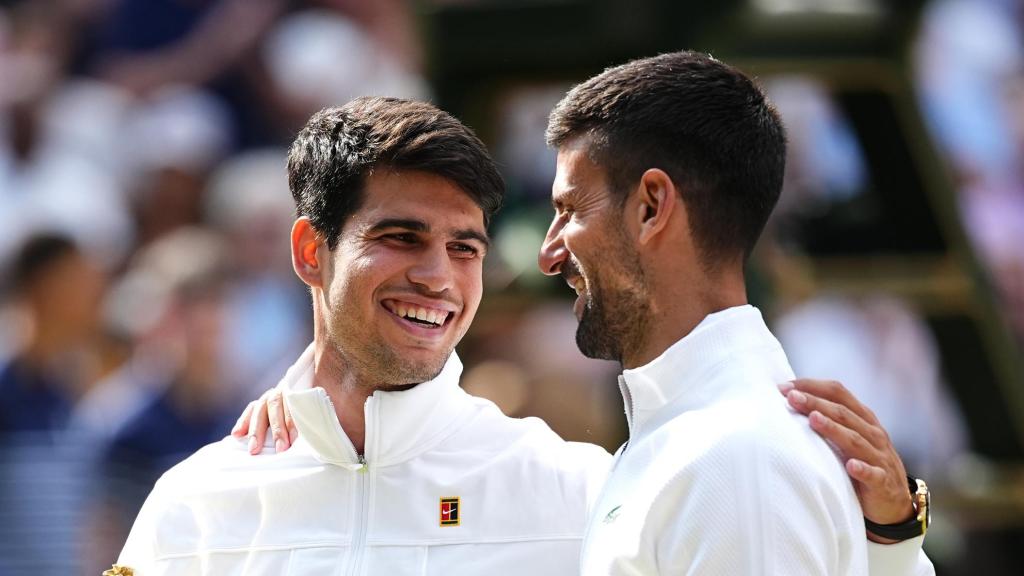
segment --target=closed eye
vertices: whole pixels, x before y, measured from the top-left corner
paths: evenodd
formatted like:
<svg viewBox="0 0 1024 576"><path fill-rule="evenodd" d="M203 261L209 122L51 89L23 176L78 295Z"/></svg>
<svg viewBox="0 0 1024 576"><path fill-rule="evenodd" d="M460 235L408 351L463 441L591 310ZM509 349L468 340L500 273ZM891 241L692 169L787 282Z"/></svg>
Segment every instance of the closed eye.
<svg viewBox="0 0 1024 576"><path fill-rule="evenodd" d="M558 217L566 217L570 215L574 212L575 194L571 193L560 194L558 199L552 199L552 205L555 212Z"/></svg>

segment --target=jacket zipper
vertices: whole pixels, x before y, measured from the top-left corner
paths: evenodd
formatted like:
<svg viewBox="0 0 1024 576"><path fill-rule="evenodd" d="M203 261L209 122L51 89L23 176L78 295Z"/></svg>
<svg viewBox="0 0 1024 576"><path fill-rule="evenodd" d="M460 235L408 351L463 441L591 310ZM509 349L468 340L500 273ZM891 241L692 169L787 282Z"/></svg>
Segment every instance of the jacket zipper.
<svg viewBox="0 0 1024 576"><path fill-rule="evenodd" d="M356 520L353 542L353 556L349 572L349 576L355 576L361 573L363 557L365 553L369 510L370 476L367 461L365 455L358 455L358 461L361 466L356 470L356 493L358 514ZM364 407L366 428L364 442L364 454L368 454L373 441L370 415L374 398L369 397Z"/></svg>

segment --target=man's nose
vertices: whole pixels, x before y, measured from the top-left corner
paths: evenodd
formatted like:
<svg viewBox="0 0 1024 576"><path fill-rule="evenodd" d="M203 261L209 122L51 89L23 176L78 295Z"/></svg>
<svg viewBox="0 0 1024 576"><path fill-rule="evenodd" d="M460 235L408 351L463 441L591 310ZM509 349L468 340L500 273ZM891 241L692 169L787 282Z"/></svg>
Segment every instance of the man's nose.
<svg viewBox="0 0 1024 576"><path fill-rule="evenodd" d="M442 292L454 286L454 274L447 247L442 244L422 252L415 265L408 270L407 275L409 281L420 286L433 293Z"/></svg>
<svg viewBox="0 0 1024 576"><path fill-rule="evenodd" d="M541 272L547 275L556 275L560 273L563 262L568 258L569 253L562 238L562 233L564 226L564 219L556 215L551 224L538 255L538 264Z"/></svg>

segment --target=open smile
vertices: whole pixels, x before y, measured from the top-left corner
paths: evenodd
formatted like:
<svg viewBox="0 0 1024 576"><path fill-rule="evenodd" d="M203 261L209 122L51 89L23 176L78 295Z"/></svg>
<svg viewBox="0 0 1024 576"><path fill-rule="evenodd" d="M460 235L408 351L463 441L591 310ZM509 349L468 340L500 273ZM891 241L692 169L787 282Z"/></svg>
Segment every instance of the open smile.
<svg viewBox="0 0 1024 576"><path fill-rule="evenodd" d="M435 331L445 327L454 316L455 311L443 308L394 299L386 299L381 302L383 307L395 317L404 325L421 330Z"/></svg>
<svg viewBox="0 0 1024 576"><path fill-rule="evenodd" d="M570 287L574 289L577 295L581 295L585 291L586 287L586 283L582 276L565 276L564 278L566 282Z"/></svg>
<svg viewBox="0 0 1024 576"><path fill-rule="evenodd" d="M576 292L577 297L573 304L573 313L579 321L582 317L585 306L585 296L587 288L586 280L580 275L569 274L571 275L562 274L566 283Z"/></svg>

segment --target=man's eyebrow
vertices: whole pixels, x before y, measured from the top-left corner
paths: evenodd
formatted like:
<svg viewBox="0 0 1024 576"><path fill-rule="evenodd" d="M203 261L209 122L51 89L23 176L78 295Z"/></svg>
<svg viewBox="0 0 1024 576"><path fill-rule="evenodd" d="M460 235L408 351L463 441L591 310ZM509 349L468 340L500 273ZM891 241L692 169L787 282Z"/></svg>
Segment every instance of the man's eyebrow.
<svg viewBox="0 0 1024 576"><path fill-rule="evenodd" d="M578 193L577 188L567 188L552 194L551 201L552 207L557 210L566 203L570 203L574 200Z"/></svg>
<svg viewBox="0 0 1024 576"><path fill-rule="evenodd" d="M419 220L412 219L392 218L379 220L368 228L366 232L379 232L388 229L403 229L416 232L429 232L430 228L427 223Z"/></svg>
<svg viewBox="0 0 1024 576"><path fill-rule="evenodd" d="M487 235L474 229L462 229L455 232L454 236L456 240L475 240L483 244L485 248L490 248L490 242Z"/></svg>

